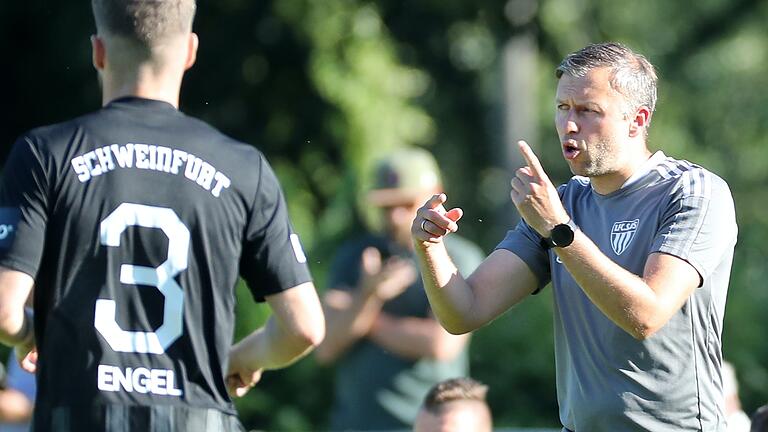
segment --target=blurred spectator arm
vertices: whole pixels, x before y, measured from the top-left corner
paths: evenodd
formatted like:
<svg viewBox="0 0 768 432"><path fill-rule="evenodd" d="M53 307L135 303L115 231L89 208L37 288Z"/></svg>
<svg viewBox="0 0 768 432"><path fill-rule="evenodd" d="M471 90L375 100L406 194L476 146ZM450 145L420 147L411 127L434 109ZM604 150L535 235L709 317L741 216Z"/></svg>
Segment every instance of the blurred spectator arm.
<svg viewBox="0 0 768 432"><path fill-rule="evenodd" d="M451 335L433 318L397 317L384 313L380 313L371 328L370 337L374 342L386 349L402 357L415 360L423 358L429 358L441 361L447 361L452 359L461 352L468 342L471 334Z"/></svg>
<svg viewBox="0 0 768 432"><path fill-rule="evenodd" d="M333 362L341 355L357 340L367 335L381 309L383 302L369 290L353 290L329 289L324 296L324 308L327 329L325 339L316 350L316 357L321 364L328 364Z"/></svg>

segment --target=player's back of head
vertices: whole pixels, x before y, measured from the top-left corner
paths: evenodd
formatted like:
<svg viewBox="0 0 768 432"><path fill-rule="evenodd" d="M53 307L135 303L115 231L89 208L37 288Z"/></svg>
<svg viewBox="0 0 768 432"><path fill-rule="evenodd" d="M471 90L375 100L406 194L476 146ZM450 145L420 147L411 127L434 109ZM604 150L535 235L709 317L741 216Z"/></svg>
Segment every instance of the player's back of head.
<svg viewBox="0 0 768 432"><path fill-rule="evenodd" d="M92 8L98 36L106 43L107 51L118 55L107 56L109 61L117 69L134 66L144 62L150 62L163 66L169 54L177 54L180 50L171 42L179 40L191 33L196 7L196 0L92 0Z"/></svg>
<svg viewBox="0 0 768 432"><path fill-rule="evenodd" d="M196 5L195 0L156 0L152 1L142 0L92 0L92 6L97 30L101 35L125 38L146 46L151 47L174 35L183 34L191 31Z"/></svg>

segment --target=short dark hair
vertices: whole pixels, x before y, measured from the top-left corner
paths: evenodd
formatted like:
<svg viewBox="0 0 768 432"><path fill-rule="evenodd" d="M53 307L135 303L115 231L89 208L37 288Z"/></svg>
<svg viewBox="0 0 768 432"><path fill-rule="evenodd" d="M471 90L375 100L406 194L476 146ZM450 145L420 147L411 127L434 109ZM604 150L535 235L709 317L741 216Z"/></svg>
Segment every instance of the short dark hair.
<svg viewBox="0 0 768 432"><path fill-rule="evenodd" d="M461 377L446 380L434 385L427 394L424 400L424 408L428 411L434 413L439 413L446 404L456 401L475 401L486 405L486 395L489 387L469 377Z"/></svg>
<svg viewBox="0 0 768 432"><path fill-rule="evenodd" d="M145 48L150 48L170 36L191 31L193 21L196 8L195 0L92 0L92 7L97 30L101 34L120 37L136 43Z"/></svg>
<svg viewBox="0 0 768 432"><path fill-rule="evenodd" d="M654 111L657 99L657 76L654 66L642 55L619 43L613 42L600 43L591 44L577 51L567 55L556 69L556 75L558 79L564 74L576 77L583 77L590 71L597 68L607 67L611 69L611 87L623 95L628 102L633 105L629 107L632 111L640 106L647 106L652 113Z"/></svg>

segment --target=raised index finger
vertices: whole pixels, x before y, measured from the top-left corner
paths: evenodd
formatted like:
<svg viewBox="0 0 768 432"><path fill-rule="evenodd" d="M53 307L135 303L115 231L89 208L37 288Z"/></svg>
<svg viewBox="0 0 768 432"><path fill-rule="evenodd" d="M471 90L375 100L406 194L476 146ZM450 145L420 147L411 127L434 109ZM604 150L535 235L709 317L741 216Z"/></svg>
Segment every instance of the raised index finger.
<svg viewBox="0 0 768 432"><path fill-rule="evenodd" d="M444 210L441 205L447 200L447 196L443 193L433 195L424 206L428 208L439 211Z"/></svg>
<svg viewBox="0 0 768 432"><path fill-rule="evenodd" d="M533 151L528 144L524 140L518 141L518 146L521 153L525 159L527 164L531 169L535 177L545 180L549 180L547 175Z"/></svg>

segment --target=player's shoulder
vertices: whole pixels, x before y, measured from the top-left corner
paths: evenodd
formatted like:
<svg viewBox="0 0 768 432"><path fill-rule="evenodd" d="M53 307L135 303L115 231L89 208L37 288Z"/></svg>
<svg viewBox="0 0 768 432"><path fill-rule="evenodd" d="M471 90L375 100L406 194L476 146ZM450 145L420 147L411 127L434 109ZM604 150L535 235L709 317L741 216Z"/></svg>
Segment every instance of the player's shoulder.
<svg viewBox="0 0 768 432"><path fill-rule="evenodd" d="M39 163L46 165L48 163L43 161L62 159L67 152L67 147L76 140L78 134L82 135L83 126L84 120L93 113L85 115L59 122L38 126L25 131L18 136L14 144L13 153L15 157L19 157L24 160L35 160Z"/></svg>
<svg viewBox="0 0 768 432"><path fill-rule="evenodd" d="M244 142L233 137L207 122L201 119L182 113L187 125L185 125L186 133L209 140L215 147L221 151L232 155L235 160L241 160L245 163L261 162L266 160L264 154L260 151L256 145Z"/></svg>
<svg viewBox="0 0 768 432"><path fill-rule="evenodd" d="M731 196L730 188L727 183L723 178L706 168L698 164L682 159L677 159L670 157L666 157L658 164L654 170L659 177L660 182L667 183L672 190L671 194L680 194L684 196L695 196L709 198L727 196Z"/></svg>
<svg viewBox="0 0 768 432"><path fill-rule="evenodd" d="M19 141L24 140L39 149L49 149L59 143L63 145L70 141L66 138L71 136L83 127L95 113L88 113L80 116L62 121L39 126L33 128L26 131L19 137Z"/></svg>

